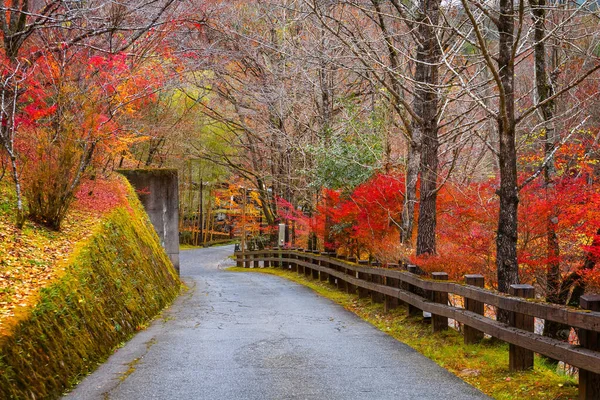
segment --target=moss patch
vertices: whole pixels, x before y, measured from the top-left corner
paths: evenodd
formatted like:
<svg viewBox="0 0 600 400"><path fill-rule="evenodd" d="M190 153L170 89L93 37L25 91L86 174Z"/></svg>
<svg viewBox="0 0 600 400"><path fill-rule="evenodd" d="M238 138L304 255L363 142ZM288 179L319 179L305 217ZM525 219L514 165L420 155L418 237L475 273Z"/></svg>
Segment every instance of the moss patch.
<svg viewBox="0 0 600 400"><path fill-rule="evenodd" d="M94 228L91 237L78 245L62 276L40 290L38 301L27 318L21 321L8 336L0 337L0 399L23 399L56 398L110 355L113 349L143 327L179 293L180 282L149 221L134 193L130 189L129 198L131 206L118 208L108 215Z"/></svg>
<svg viewBox="0 0 600 400"><path fill-rule="evenodd" d="M398 340L405 343L470 384L493 398L502 400L517 399L577 399L577 381L572 377L556 372L553 366L546 364L542 358L536 356L534 371L512 373L508 372L508 344L495 340L485 340L479 345L464 345L462 334L453 330L432 334L430 324L423 323L421 318L408 317L405 307L400 307L388 313L384 312L382 304L374 304L368 299L360 299L356 296L339 291L328 283L309 279L302 275L289 271L267 268L240 268L234 267L227 270L237 272L258 272L280 276L310 288L319 294L334 301Z"/></svg>

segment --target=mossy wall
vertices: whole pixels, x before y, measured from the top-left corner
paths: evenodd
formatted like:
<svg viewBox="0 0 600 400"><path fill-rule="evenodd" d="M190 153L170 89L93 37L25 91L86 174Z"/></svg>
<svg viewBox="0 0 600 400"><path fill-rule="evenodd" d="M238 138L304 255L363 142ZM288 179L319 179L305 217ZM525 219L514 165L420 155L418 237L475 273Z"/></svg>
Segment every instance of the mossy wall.
<svg viewBox="0 0 600 400"><path fill-rule="evenodd" d="M29 317L18 325L10 336L0 337L0 399L56 399L69 387L107 358L118 344L126 340L172 301L179 292L180 282L154 230L132 190L129 196L130 204L115 210L105 218L90 239L78 247L61 278L41 290L39 298Z"/></svg>

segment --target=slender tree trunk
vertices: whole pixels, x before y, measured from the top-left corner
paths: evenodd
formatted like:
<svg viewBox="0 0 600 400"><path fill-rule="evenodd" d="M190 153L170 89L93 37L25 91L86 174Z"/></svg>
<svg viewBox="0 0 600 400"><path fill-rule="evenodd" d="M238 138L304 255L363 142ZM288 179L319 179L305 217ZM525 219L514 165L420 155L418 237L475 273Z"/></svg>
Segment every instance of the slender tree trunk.
<svg viewBox="0 0 600 400"><path fill-rule="evenodd" d="M21 183L20 175L18 171L17 159L12 151L9 155L11 170L11 175L13 179L17 201L16 226L19 230L22 228L25 222L25 214L23 202L22 188Z"/></svg>
<svg viewBox="0 0 600 400"><path fill-rule="evenodd" d="M418 121L413 120L411 138L408 145L408 150L406 168L406 184L403 208L402 213L401 238L401 243L410 247L411 245L414 226L414 220L415 208L417 201L417 185L420 166L421 148L421 143L423 132L423 125ZM414 113L417 115L423 115L424 100L417 89L414 97L413 106ZM425 76L425 65L422 61L415 64L414 80L417 82L424 82ZM418 50L417 55L423 51Z"/></svg>
<svg viewBox="0 0 600 400"><path fill-rule="evenodd" d="M535 83L538 103L545 101L553 94L552 86L547 74L545 37L546 33L545 25L546 15L546 0L530 0L532 17L534 25L534 37L535 41L534 52ZM549 214L546 223L547 253L546 290L546 301L552 303L559 304L561 300L561 282L559 257L560 251L556 229L557 213L552 209ZM543 123L541 135L544 143L544 152L546 163L544 167L544 181L546 202L550 202L555 196L554 184L555 170L554 160L552 154L555 144L555 134L552 120L554 116L554 102L549 102L539 108ZM544 335L553 338L560 338L566 326L550 321L545 321L544 328Z"/></svg>
<svg viewBox="0 0 600 400"><path fill-rule="evenodd" d="M498 119L500 175L500 187L498 191L500 202L497 237L497 260L498 290L504 293L508 292L510 285L519 283L519 276L517 256L518 223L517 216L519 199L517 183L516 135L514 101L514 60L513 56L514 36L514 5L513 0L500 0L500 12L498 16L499 45L498 50L498 68L501 82L500 111ZM498 310L498 321L508 322L508 313L504 310Z"/></svg>
<svg viewBox="0 0 600 400"><path fill-rule="evenodd" d="M423 74L421 84L417 86L416 98L422 105L416 109L421 120L422 130L420 168L421 179L420 190L420 201L418 225L416 255L436 254L436 222L437 218L436 209L437 198L438 154L439 143L438 136L438 93L436 85L438 84L438 65L440 57L440 51L437 41L436 31L438 23L440 0L422 0L423 17L418 26L418 42L416 62L423 65Z"/></svg>
<svg viewBox="0 0 600 400"><path fill-rule="evenodd" d="M275 213L272 206L274 203L273 199L269 197L269 193L265 185L263 180L261 178L257 178L256 181L259 192L261 206L267 225L274 226L275 222Z"/></svg>
<svg viewBox="0 0 600 400"><path fill-rule="evenodd" d="M421 156L421 174L420 197L417 237L416 255L423 255L427 254L432 255L436 253L436 229L437 215L436 211L437 197L437 184L438 150L439 144L437 134L429 132L423 136L423 150Z"/></svg>
<svg viewBox="0 0 600 400"><path fill-rule="evenodd" d="M411 143L409 144L406 168L406 181L404 201L402 212L401 237L401 243L410 247L411 245L414 226L414 221L415 207L417 202L417 198L416 194L420 160L420 139L421 131L420 127L415 125L413 128L413 134Z"/></svg>
<svg viewBox="0 0 600 400"><path fill-rule="evenodd" d="M203 180L201 176L200 177L199 199L199 231L197 236L195 245L198 245L200 241L199 239L203 237L204 227L204 220L203 199L203 195L204 189Z"/></svg>

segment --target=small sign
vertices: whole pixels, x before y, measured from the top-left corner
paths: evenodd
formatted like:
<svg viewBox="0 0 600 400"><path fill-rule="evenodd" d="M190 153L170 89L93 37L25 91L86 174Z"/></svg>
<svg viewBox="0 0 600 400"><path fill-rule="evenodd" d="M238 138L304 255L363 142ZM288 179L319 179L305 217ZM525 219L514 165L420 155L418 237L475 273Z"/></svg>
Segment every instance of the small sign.
<svg viewBox="0 0 600 400"><path fill-rule="evenodd" d="M278 237L279 237L278 243L279 247L284 247L285 243L285 237L286 225L284 224L279 224L279 233Z"/></svg>

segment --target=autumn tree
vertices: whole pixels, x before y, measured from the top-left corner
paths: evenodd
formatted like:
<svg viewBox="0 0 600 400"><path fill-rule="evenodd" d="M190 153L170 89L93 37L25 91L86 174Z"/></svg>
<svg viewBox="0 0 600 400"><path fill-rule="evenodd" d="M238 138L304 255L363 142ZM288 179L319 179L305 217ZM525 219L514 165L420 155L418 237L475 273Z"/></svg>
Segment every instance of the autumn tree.
<svg viewBox="0 0 600 400"><path fill-rule="evenodd" d="M465 68L451 68L466 95L464 100L475 102L482 112L496 121L499 142L497 147L492 143L485 144L498 156L500 183L497 191L499 198L499 212L496 245L496 258L498 278L498 289L506 293L510 285L519 282L519 268L517 259L519 191L538 176L551 161L551 154L557 148L550 143L544 161L538 166L531 169L531 175L519 181L517 166L517 140L523 135L527 135L532 116L538 112L547 113L543 120L550 121L552 103L559 96L570 92L599 68L597 63L589 64L583 71L556 82L552 92L548 91L548 80L541 68L542 48L559 29L544 33L539 7L534 5L533 39L529 40L528 34L530 26L525 18L528 5L523 1L517 3L501 0L497 6L462 0L456 18L448 18L454 30L462 39L463 46L475 51L464 52ZM525 73L527 67L532 66L531 57L532 52L537 52L538 95L542 96L541 100L532 101L528 94L528 86L515 78L518 72ZM576 38L570 39L570 35L575 33L564 21L559 25L564 29L562 38L567 46L575 45ZM570 18L577 18L578 10L571 10Z"/></svg>
<svg viewBox="0 0 600 400"><path fill-rule="evenodd" d="M53 59L68 58L70 52L86 48L113 54L129 49L135 42L145 49L143 43L151 40L150 29L162 24L167 11L172 6L173 0L140 3L135 1L118 3L108 2L93 2L84 4L55 1L40 3L27 0L13 2L10 6L3 5L0 15L0 33L2 37L2 81L0 87L0 142L10 161L11 173L17 196L17 225L22 226L25 216L23 199L21 155L18 146L23 121L41 123L38 115L32 116L24 109L40 95L30 92L36 83L40 69L46 69ZM83 161L77 168L84 169L96 147L94 143L84 142ZM52 104L47 104L46 112L54 112ZM72 153L66 152L65 157L72 157ZM61 194L55 198L64 198ZM51 222L55 227L59 224Z"/></svg>

